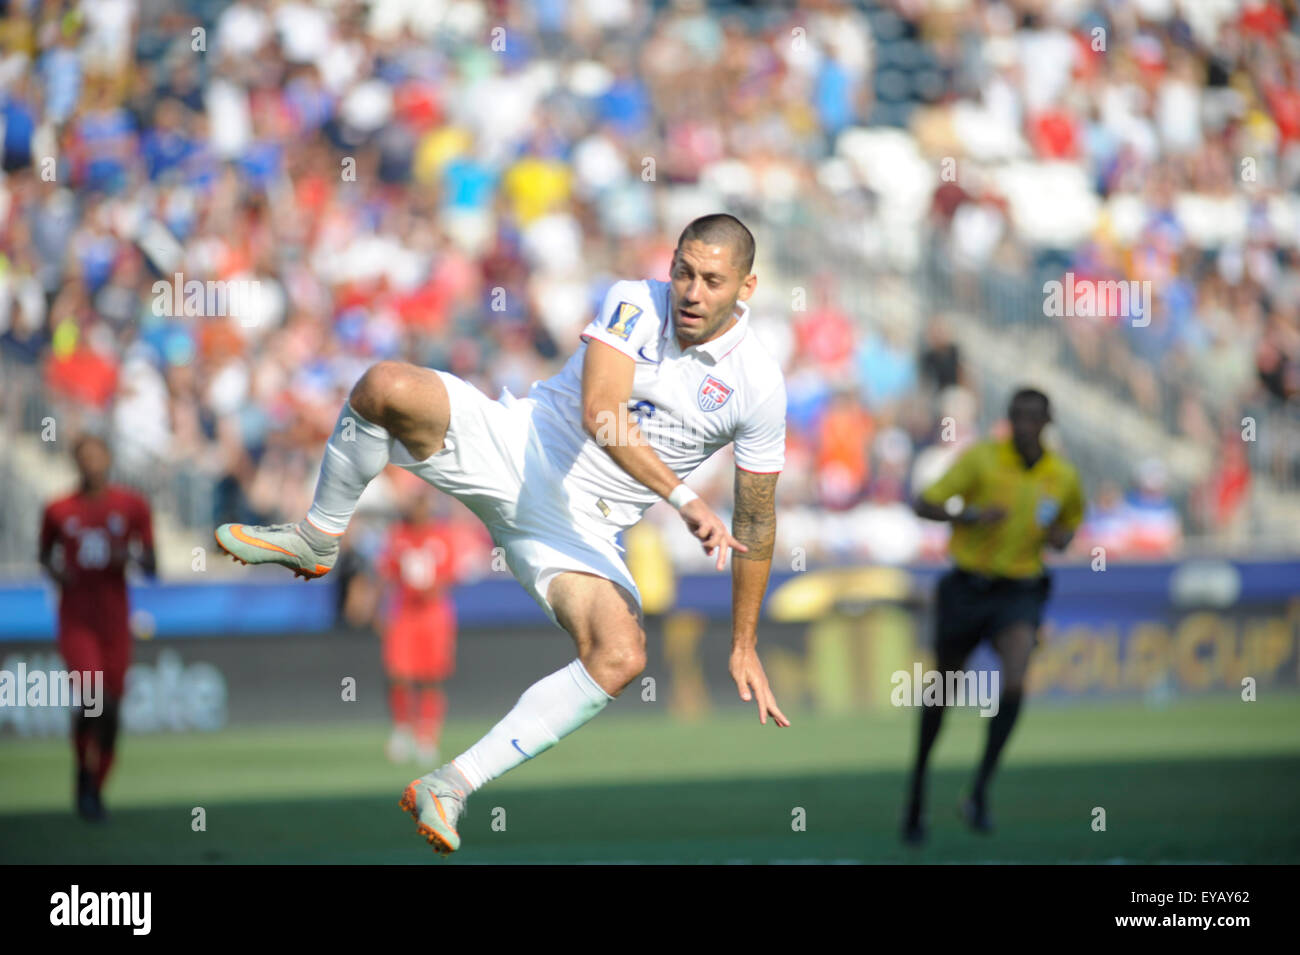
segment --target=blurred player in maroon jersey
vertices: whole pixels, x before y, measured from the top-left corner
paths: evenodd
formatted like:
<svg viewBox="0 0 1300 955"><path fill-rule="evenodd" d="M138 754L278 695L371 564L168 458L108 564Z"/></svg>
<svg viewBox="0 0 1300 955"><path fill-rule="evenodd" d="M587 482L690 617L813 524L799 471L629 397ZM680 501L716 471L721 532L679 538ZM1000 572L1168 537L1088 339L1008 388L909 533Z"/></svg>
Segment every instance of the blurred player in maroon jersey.
<svg viewBox="0 0 1300 955"><path fill-rule="evenodd" d="M380 564L381 575L392 584L383 625L383 660L390 682L390 705L395 726L387 747L388 759L398 763L414 758L429 765L438 761L437 746L447 705L441 684L454 670L456 619L449 591L454 582L457 546L454 526L433 519L429 493L413 493L406 499L401 520L391 526Z"/></svg>
<svg viewBox="0 0 1300 955"><path fill-rule="evenodd" d="M73 454L81 481L78 490L49 504L44 512L40 540L40 562L59 587L58 647L68 669L103 672L104 709L96 718L80 712L73 716L73 738L77 762L76 799L78 813L93 822L105 818L101 792L113 762L124 683L131 653L125 568L134 545L139 566L152 578L156 573L151 517L148 501L131 490L107 483L112 454L99 436L84 434L74 442Z"/></svg>

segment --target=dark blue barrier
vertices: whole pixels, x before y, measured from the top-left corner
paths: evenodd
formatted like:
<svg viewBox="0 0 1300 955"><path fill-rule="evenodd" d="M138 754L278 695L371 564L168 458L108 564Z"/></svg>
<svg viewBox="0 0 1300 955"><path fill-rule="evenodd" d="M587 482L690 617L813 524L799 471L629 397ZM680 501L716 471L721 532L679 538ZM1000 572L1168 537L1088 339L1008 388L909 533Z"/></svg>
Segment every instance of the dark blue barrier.
<svg viewBox="0 0 1300 955"><path fill-rule="evenodd" d="M279 582L200 583L142 583L130 589L132 613L147 620L153 635L167 637L228 635L233 636L320 632L334 626L335 588L325 581L287 583ZM50 585L0 586L0 641L54 639L57 591Z"/></svg>

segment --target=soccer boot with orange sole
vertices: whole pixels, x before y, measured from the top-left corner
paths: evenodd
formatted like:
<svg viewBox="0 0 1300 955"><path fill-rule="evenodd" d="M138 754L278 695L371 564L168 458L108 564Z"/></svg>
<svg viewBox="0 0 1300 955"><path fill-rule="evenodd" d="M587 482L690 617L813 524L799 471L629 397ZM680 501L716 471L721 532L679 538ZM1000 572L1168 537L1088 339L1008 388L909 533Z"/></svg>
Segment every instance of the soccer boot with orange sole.
<svg viewBox="0 0 1300 955"><path fill-rule="evenodd" d="M465 809L466 792L447 769L443 767L412 781L404 792L399 805L417 821L417 832L427 840L437 853L447 855L458 850L461 842L456 826Z"/></svg>
<svg viewBox="0 0 1300 955"><path fill-rule="evenodd" d="M322 534L332 545L323 552L316 549L303 534L298 524L282 524L263 526L228 523L218 527L215 533L216 540L223 550L236 560L245 564L273 563L289 568L295 575L309 579L323 576L334 566L339 550L338 539Z"/></svg>

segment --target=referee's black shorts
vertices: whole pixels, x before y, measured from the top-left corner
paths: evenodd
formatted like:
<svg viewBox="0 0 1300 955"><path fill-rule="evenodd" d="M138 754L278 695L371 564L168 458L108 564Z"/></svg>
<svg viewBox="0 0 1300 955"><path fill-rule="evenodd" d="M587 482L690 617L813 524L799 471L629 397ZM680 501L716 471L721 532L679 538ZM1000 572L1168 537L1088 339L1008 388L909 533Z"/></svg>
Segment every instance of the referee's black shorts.
<svg viewBox="0 0 1300 955"><path fill-rule="evenodd" d="M1027 579L981 576L955 567L939 579L936 592L936 655L942 659L965 658L984 639L990 640L1012 625L1028 623L1037 635L1051 588L1051 578L1049 574Z"/></svg>

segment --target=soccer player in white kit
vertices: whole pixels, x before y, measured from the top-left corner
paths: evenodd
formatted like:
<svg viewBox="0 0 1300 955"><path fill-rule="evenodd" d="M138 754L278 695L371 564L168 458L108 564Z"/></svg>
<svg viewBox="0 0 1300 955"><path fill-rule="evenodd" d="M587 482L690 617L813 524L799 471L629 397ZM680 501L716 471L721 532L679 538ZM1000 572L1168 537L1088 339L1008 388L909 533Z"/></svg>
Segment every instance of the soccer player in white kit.
<svg viewBox="0 0 1300 955"><path fill-rule="evenodd" d="M529 687L501 721L466 752L407 786L401 802L435 851L446 854L459 848L458 822L469 794L526 760L533 758L591 719L643 671L646 644L639 593L623 561L616 536L661 498L670 501L720 571L732 559L733 637L729 669L743 700L756 702L761 724L791 725L775 701L755 648L757 621L768 581L775 534L775 486L784 462L786 393L781 369L749 327L749 300L755 288L753 236L735 217L718 213L695 220L683 231L674 254L669 282L623 281L613 284L598 315L581 333L582 344L557 375L534 385L526 399L505 393L496 402L451 374L386 360L369 368L354 388L326 448L312 508L303 522L263 527L226 524L216 530L217 542L236 559L250 563L279 563L306 577L321 576L333 566L339 543L364 488L391 461L464 502L484 521L518 581L576 642L578 659ZM683 481L700 463L726 444L735 444L735 498L731 530Z"/></svg>

